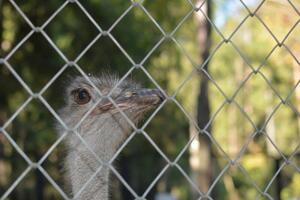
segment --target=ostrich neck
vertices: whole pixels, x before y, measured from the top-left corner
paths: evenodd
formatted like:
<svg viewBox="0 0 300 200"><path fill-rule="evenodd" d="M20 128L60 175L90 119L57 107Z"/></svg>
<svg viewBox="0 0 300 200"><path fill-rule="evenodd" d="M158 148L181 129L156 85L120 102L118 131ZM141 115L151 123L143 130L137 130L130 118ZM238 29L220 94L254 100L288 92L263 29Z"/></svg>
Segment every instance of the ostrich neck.
<svg viewBox="0 0 300 200"><path fill-rule="evenodd" d="M76 135L72 134L69 137L67 143L69 151L66 162L67 171L71 182L72 191L73 195L77 197L76 200L109 200L109 168L100 164L95 155L96 154L102 161L107 163L113 156L121 142L123 141L130 129L122 127L114 120L96 120L90 123L86 123L79 128L78 131L89 147L89 148L96 153L94 155L79 139ZM77 194L88 181L88 183L84 189L79 194ZM102 167L100 171L98 167ZM95 177L91 179L92 176Z"/></svg>

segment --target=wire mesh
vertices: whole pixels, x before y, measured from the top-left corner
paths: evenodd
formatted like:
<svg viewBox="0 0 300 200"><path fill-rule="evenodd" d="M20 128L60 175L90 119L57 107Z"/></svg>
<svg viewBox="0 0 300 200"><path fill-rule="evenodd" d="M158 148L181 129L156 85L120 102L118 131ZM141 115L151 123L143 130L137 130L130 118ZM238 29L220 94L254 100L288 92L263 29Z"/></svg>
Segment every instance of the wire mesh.
<svg viewBox="0 0 300 200"><path fill-rule="evenodd" d="M292 165L299 174L300 172L299 167L291 161L299 148L300 143L295 151L287 157L281 151L264 130L270 120L281 104L287 105L299 115L295 108L288 101L300 82L300 78L294 87L289 92L286 98L282 98L281 96L268 79L260 70L271 54L278 48L285 48L298 64L300 64L297 58L285 43L290 34L296 27L300 21L299 17L294 25L281 41L280 41L260 17L256 12L264 5L265 0L261 1L260 5L252 12L243 0L237 1L242 4L248 12L248 14L227 38L222 32L206 14L201 7L205 4L204 0L200 5L196 5L190 0L186 0L191 7L190 11L186 14L171 32L167 33L143 5L143 0L139 1L132 1L130 6L118 17L108 30L103 30L98 23L78 0L68 0L63 2L59 8L39 27L35 26L14 0L8 0L30 27L31 30L5 57L0 59L0 62L9 70L30 96L0 128L0 133L4 135L15 149L24 159L27 162L28 166L1 197L1 200L6 199L27 174L33 169L38 169L61 195L65 199L76 199L89 183L97 174L101 170L103 165L107 165L115 175L136 199L146 199L147 195L168 168L173 167L177 168L192 186L199 193L199 199L211 199L210 194L216 184L230 166L235 166L239 168L244 175L262 196L272 200L272 198L267 191L280 171L286 165ZM42 95L58 78L67 68L73 67L90 83L101 96L101 92L93 83L83 69L79 66L78 61L102 36L108 36L130 62L132 66L127 72L119 81L112 91L124 80L125 80L134 69L141 69L156 87L158 88L167 96L164 91L144 66L145 62L158 47L166 40L172 40L193 65L193 70L178 87L172 96L168 96L166 100L152 113L140 129L136 127L110 96L111 92L107 95L109 99L133 128L133 133L128 137L108 163L104 163L99 157L89 146L78 132L77 129L84 120L93 110L100 100L94 104L94 105L77 124L74 128L69 128ZM70 132L74 132L87 149L94 155L100 165L93 175L72 198L68 196L52 178L42 166L43 163L51 153L64 139ZM65 129L65 131L47 151L38 162L33 162L19 146L6 130L6 129L30 102L35 99L39 100ZM59 70L38 93L34 93L7 60L35 33L40 33L60 56L64 60L65 64ZM162 157L166 161L166 165L151 183L140 197L114 167L112 163L136 134L142 134ZM194 125L197 129L198 133L191 138L173 161L166 155L144 129L168 101L174 102L178 107ZM46 33L45 29L63 9L70 4L75 4L86 16L92 25L97 29L98 33L94 39L82 50L74 60L69 60ZM198 134L204 134L209 138L211 143L221 151L228 162L221 171L221 173L214 180L207 193L201 191L183 168L177 163ZM138 64L127 52L111 33L118 24L134 7L139 7L158 29L163 34L161 38ZM175 97L192 75L199 71L203 72L210 81L220 92L224 96L224 100L217 112L213 114L210 120L204 129L199 128L195 120L185 109ZM229 156L207 130L218 113L227 103L234 104L251 124L255 130L247 139L237 157L233 161ZM203 62L200 66L196 63L193 60L174 36L177 30L184 24L188 17L198 12L202 14L223 40L211 52L207 60ZM278 152L284 161L263 191L252 179L242 165L238 161L243 155L250 141L258 134L264 135ZM245 80L238 87L232 97L228 97L222 88L204 68L205 65L223 44L231 44L238 54L251 69ZM244 86L253 74L259 74L266 82L280 101L268 117L268 120L259 128L244 109L235 99L236 95ZM238 46L232 41L232 37L240 30L240 27L250 18L257 18L277 43L257 69L245 58ZM288 2L295 12L300 16L300 12L290 0Z"/></svg>

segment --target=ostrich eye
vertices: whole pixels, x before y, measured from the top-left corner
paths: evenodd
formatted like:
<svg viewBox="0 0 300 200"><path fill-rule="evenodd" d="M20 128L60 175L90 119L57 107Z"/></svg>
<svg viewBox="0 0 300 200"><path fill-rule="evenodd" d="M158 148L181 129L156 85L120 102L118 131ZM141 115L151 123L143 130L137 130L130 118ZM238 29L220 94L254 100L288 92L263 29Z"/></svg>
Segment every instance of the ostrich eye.
<svg viewBox="0 0 300 200"><path fill-rule="evenodd" d="M88 103L91 99L89 92L85 89L78 89L72 92L74 96L74 99L77 104L82 105Z"/></svg>

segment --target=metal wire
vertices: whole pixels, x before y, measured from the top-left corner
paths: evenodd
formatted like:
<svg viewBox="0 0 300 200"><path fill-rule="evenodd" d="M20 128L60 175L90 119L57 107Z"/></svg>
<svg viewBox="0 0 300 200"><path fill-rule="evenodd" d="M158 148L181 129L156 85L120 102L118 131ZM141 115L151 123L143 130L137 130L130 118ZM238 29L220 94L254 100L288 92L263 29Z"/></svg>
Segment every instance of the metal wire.
<svg viewBox="0 0 300 200"><path fill-rule="evenodd" d="M217 183L231 166L236 166L245 176L259 194L267 198L273 199L267 192L273 182L284 166L288 165L293 167L298 172L300 172L299 168L296 164L292 162L293 157L299 149L300 143L294 152L287 158L264 131L267 124L279 108L283 105L289 106L299 117L299 113L289 101L290 98L300 82L291 90L286 98L282 97L265 75L259 70L264 66L268 59L277 48L284 47L287 51L295 60L299 64L299 60L284 43L290 34L300 22L300 18L280 42L272 31L256 12L264 5L265 0L261 1L258 7L252 12L243 0L238 0L248 13L228 37L226 38L222 32L206 14L201 8L205 4L205 0L201 4L197 6L190 0L185 1L190 7L190 11L185 15L170 33L167 33L144 6L142 1L131 1L131 5L118 17L108 30L103 30L97 22L78 0L66 0L61 5L40 27L35 26L26 15L14 0L8 0L11 4L25 21L30 26L31 30L5 57L0 59L0 63L6 67L27 92L30 96L0 128L0 133L2 133L13 147L24 159L29 165L7 190L2 196L1 200L7 198L10 194L30 171L37 168L61 195L66 200L70 199L51 177L42 166L43 163L51 153L63 140L67 135L73 132L83 144L95 157L99 163L99 167L86 183L82 187L80 191L75 194L73 198L77 197L102 168L103 165L108 165L112 172L122 183L137 200L144 199L169 167L176 167L183 176L199 194L199 199L213 199L209 195ZM116 88L133 70L137 68L141 69L154 85L162 91L167 96L163 90L143 65L152 54L165 40L169 40L173 41L181 52L189 61L193 65L193 70L182 82L178 87L154 112L146 121L140 130L134 124L118 106L110 96L111 93L107 95L109 99L133 128L133 133L125 141L108 163L103 163L96 153L87 144L77 131L77 129L98 103L97 101L92 107L73 129L68 127L42 95L58 78L67 68L73 67L86 78L98 93L102 96L100 91L89 79L78 63L79 59L103 36L108 36L130 62L132 66L115 87ZM18 145L9 134L6 129L12 122L33 99L37 99L41 102L64 128L66 130L47 151L38 162L33 162ZM10 64L7 60L35 33L40 33L65 62L58 72L52 77L39 93L34 93ZM143 135L167 163L166 165L154 179L141 196L136 193L126 181L112 165L113 162L131 140L138 132ZM176 158L172 162L168 157L152 139L144 129L161 109L167 101L173 101L197 129L198 133L194 135L182 149ZM84 14L97 30L98 34L94 38L78 55L73 61L68 59L52 40L45 31L48 24L69 4L75 4ZM215 178L207 193L203 193L180 165L177 163L187 150L189 146L199 133L207 136L212 144L222 153L227 163L221 171L219 175ZM162 36L159 40L145 56L140 63L136 63L134 60L111 33L118 24L134 7L139 7L155 26L161 32ZM178 93L194 73L199 71L202 72L224 97L224 101L212 116L210 120L204 129L200 129L195 121L176 98ZM254 131L247 139L235 159L232 160L230 157L207 130L211 123L226 104L234 104L252 126ZM223 40L211 51L210 56L199 66L193 60L174 36L178 30L194 13L198 13L204 16L207 21ZM283 159L284 161L267 185L263 190L261 189L239 162L250 142L257 134L261 134L265 136ZM216 82L204 68L206 64L224 43L232 46L247 65L252 70L241 83L231 97L227 96L220 85ZM235 99L236 96L247 82L254 75L260 75L270 87L276 96L280 100L279 104L275 107L262 127L258 128L243 108ZM232 39L246 21L251 18L256 18L276 42L276 44L257 68L252 65ZM287 1L296 13L300 16L300 12L292 2L289 0Z"/></svg>

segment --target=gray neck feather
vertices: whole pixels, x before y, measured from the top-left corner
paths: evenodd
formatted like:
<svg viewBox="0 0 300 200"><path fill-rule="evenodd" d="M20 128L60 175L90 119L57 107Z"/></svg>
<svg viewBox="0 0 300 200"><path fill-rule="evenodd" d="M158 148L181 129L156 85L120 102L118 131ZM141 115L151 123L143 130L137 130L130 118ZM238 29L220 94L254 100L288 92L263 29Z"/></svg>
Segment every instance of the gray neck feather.
<svg viewBox="0 0 300 200"><path fill-rule="evenodd" d="M109 168L104 166L102 168L86 186L84 190L78 195L77 194L87 182L95 173L101 165L93 154L79 139L74 133L70 133L67 140L68 155L66 159L66 168L71 184L73 196L78 196L76 200L105 200L109 199ZM119 125L122 124L128 124L122 120L124 119L114 119L114 117L109 114L105 114L97 119L88 121L88 117L77 130L88 145L102 161L107 163L113 156L120 144L130 132L130 128ZM72 121L67 124L72 124Z"/></svg>

